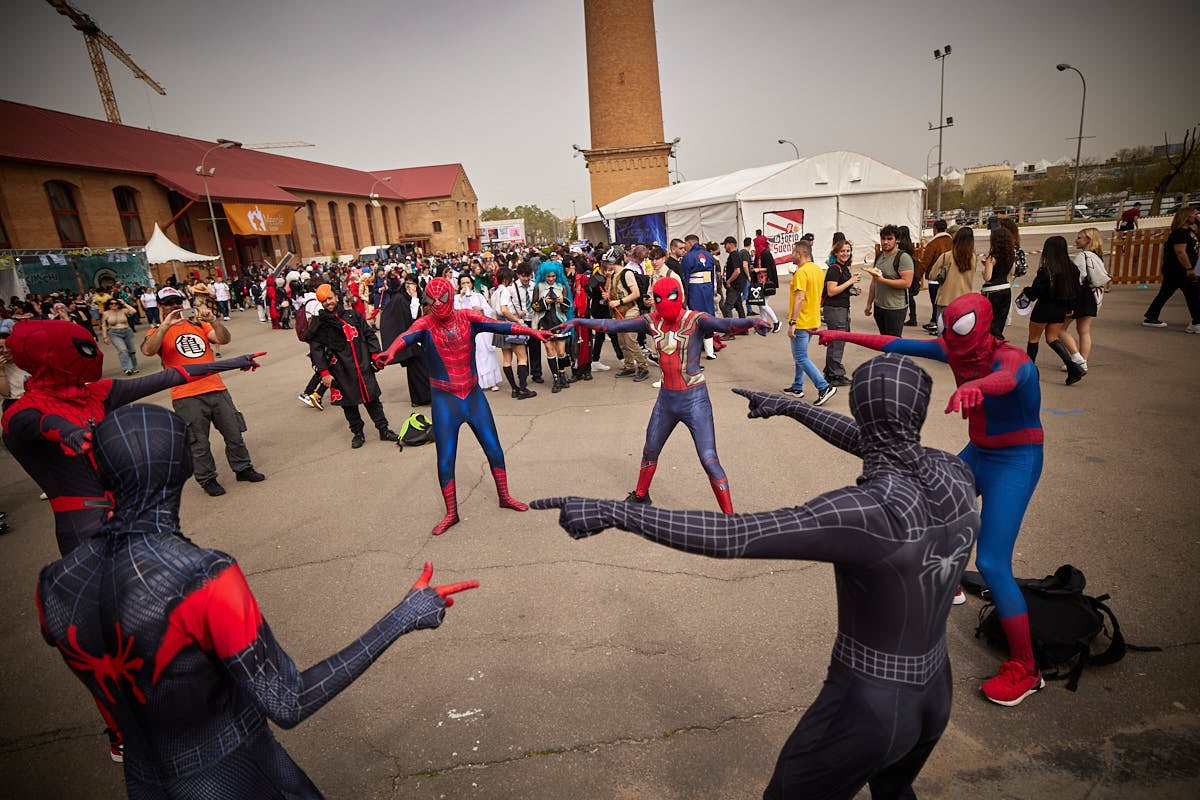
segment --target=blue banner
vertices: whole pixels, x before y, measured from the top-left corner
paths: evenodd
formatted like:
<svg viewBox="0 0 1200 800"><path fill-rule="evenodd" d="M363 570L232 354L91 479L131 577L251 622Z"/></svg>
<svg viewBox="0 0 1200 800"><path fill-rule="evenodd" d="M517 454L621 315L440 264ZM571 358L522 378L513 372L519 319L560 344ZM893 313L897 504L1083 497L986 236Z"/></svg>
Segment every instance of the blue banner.
<svg viewBox="0 0 1200 800"><path fill-rule="evenodd" d="M650 244L656 243L665 248L668 242L664 212L649 214L616 219L616 243L626 246L639 243Z"/></svg>

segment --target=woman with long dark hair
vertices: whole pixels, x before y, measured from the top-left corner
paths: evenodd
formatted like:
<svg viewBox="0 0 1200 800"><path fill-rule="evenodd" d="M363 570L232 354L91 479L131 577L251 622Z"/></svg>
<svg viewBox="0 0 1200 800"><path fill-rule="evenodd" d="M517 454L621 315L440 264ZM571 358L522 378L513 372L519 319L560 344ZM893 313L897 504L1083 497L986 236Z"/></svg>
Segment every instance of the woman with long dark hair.
<svg viewBox="0 0 1200 800"><path fill-rule="evenodd" d="M1073 315L1079 289L1078 271L1069 256L1065 237L1053 235L1044 242L1039 268L1033 283L1022 292L1022 296L1034 302L1029 325L1027 353L1031 361L1036 362L1040 339L1044 336L1048 345L1065 364L1068 372L1067 385L1075 384L1087 374L1075 344L1063 331L1066 319Z"/></svg>
<svg viewBox="0 0 1200 800"><path fill-rule="evenodd" d="M399 335L408 330L423 313L417 276L407 275L402 282L393 275L389 275L387 293L389 297L380 316L381 339L385 349L391 345ZM415 406L429 405L431 401L431 392L427 365L420 344L404 348L396 357L405 369L411 403Z"/></svg>
<svg viewBox="0 0 1200 800"><path fill-rule="evenodd" d="M1003 332L1006 325L1012 298L1010 275L1016 260L1017 245L1013 236L1007 226L1002 225L990 234L990 252L981 259L983 278L982 294L988 299L993 311L991 333L999 339L1004 340Z"/></svg>

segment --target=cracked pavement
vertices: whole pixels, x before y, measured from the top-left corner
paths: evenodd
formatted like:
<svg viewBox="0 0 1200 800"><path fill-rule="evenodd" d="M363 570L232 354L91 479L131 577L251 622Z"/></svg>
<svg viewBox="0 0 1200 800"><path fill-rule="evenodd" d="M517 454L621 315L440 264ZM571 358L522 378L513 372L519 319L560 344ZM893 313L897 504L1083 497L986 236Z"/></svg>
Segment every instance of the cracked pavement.
<svg viewBox="0 0 1200 800"><path fill-rule="evenodd" d="M432 446L402 450L374 440L354 451L340 412L307 409L294 399L309 370L292 332L268 330L245 313L234 316L229 354L267 350L262 371L229 376L228 384L249 425L247 442L265 484L226 483L228 495L210 499L192 482L185 491L182 518L193 541L237 556L276 635L302 668L342 647L401 598L428 558L437 584L476 578L481 588L459 595L440 629L404 636L355 684L304 724L275 734L329 798L734 799L760 797L783 742L821 687L835 628L832 568L808 562L714 560L677 553L617 531L573 542L557 526L555 513L500 511L483 454L468 428L461 434L458 461L460 523L438 538L428 532L443 515ZM1013 559L1019 577L1041 577L1065 562L1081 567L1093 593L1107 592L1129 642L1163 645L1163 653L1131 653L1119 664L1085 671L1076 694L1055 683L1014 709L991 706L978 695L978 683L996 670L1001 656L973 637L979 600L953 610L947 627L956 689L951 724L915 786L921 798L1193 798L1200 794L1200 627L1190 593L1200 554L1195 497L1200 439L1193 421L1200 380L1181 302L1167 306L1168 332L1137 325L1151 291L1120 287L1106 297L1087 380L1068 389L1050 356L1041 355L1046 465ZM121 768L108 762L101 722L83 689L41 638L32 596L38 568L56 556L48 507L6 452L0 501L14 530L0 540L3 567L0 672L10 689L0 699L0 785L11 798L106 798L122 795ZM621 498L632 487L655 389L596 371L594 380L524 401L488 392L506 454L512 492L520 500L568 493ZM796 504L854 480L859 466L789 420L748 420L732 386L779 390L792 367L785 335L738 338L705 372L717 417L717 443L738 511ZM681 425L664 449L651 495L663 506L716 509L687 432ZM953 384L945 366L923 362L936 381L925 443L956 452L967 439L964 422L940 413ZM393 428L410 412L402 369L393 366L379 376ZM849 346L851 368L871 354ZM1024 341L1022 317L1007 336ZM106 347L108 374L116 372L116 356ZM847 410L843 392L828 407Z"/></svg>

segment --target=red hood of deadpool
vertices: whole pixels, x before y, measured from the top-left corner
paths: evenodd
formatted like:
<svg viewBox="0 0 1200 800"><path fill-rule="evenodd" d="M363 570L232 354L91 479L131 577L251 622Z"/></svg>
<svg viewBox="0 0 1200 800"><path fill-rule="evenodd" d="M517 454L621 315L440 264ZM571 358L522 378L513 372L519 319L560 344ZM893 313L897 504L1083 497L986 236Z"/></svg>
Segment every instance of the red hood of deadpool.
<svg viewBox="0 0 1200 800"><path fill-rule="evenodd" d="M74 322L58 320L26 320L15 325L7 343L16 365L30 374L28 387L41 389L53 393L61 393L67 389L76 389L100 379L103 371L103 355L91 331Z"/></svg>

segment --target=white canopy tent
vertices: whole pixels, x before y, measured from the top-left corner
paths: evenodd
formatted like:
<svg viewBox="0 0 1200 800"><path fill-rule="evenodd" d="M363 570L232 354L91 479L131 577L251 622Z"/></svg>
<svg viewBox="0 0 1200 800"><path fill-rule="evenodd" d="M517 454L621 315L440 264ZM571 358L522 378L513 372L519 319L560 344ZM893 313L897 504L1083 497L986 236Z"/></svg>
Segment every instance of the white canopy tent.
<svg viewBox="0 0 1200 800"><path fill-rule="evenodd" d="M886 224L906 225L919 236L921 230L925 185L919 180L867 156L849 151L832 151L792 161L746 169L716 177L682 182L668 187L631 193L600 208L579 217L580 233L591 241L611 241L623 222L663 214L666 238L680 238L693 233L705 240L720 241L731 234L740 241L763 228L780 263L789 259L792 243L806 232L815 236L814 259L822 264L835 230L844 232L860 258L873 251L879 228Z"/></svg>
<svg viewBox="0 0 1200 800"><path fill-rule="evenodd" d="M168 238L156 222L153 233L145 246L145 253L148 263L152 265L166 263L173 261L184 262L205 262L218 260L220 256L210 256L194 253L181 247Z"/></svg>

